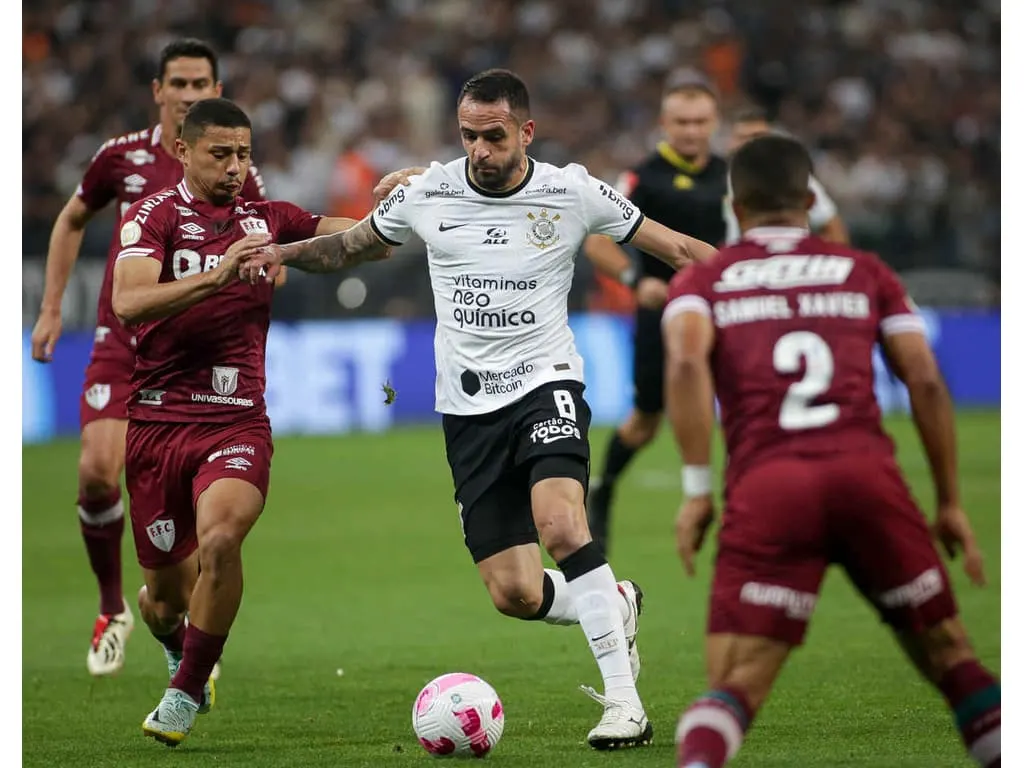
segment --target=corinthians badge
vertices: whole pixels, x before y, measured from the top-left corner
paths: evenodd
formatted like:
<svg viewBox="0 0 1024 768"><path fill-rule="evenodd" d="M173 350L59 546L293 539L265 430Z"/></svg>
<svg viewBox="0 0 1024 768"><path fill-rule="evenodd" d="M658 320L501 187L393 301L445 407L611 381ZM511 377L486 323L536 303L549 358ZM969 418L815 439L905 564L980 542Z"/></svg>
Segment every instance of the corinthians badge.
<svg viewBox="0 0 1024 768"><path fill-rule="evenodd" d="M527 235L528 242L540 249L544 249L553 245L561 239L554 222L560 221L560 213L550 217L546 209L542 209L538 217L531 213L526 214L533 223Z"/></svg>

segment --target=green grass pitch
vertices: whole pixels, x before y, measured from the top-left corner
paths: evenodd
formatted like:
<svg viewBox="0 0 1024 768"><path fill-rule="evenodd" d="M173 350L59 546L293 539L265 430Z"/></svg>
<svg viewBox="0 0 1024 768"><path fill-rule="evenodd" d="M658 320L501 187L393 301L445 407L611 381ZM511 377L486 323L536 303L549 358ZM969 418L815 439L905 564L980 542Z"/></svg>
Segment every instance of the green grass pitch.
<svg viewBox="0 0 1024 768"><path fill-rule="evenodd" d="M278 440L269 505L247 543L245 599L227 648L217 707L176 751L142 737L140 724L167 684L164 657L140 621L129 645L126 668L118 678L92 681L83 664L97 601L74 511L76 442L23 448L23 754L25 766L246 766L411 766L431 763L410 732L411 705L421 685L439 673L467 670L486 678L502 696L507 716L504 738L487 760L502 766L671 766L674 728L680 709L703 689L702 638L711 550L702 554L698 579L686 580L674 552L672 526L678 502L678 462L667 432L633 465L620 488L612 565L618 576L634 578L647 593L639 640L644 665L639 687L655 729L655 743L646 749L609 755L592 752L583 740L601 713L577 688L580 682L599 686L599 674L579 629L513 621L494 612L463 545L439 429L421 428L374 435ZM839 571L831 571L805 646L793 658L735 762L736 767L848 766L940 768L969 765L941 699L920 681ZM963 613L982 661L998 672L1000 655L1000 424L998 411L959 414L963 497L987 556L989 588L971 589L956 562L952 571ZM930 509L931 492L926 466L909 420L889 420L914 490ZM140 583L130 537L125 536L126 592L132 601ZM603 453L608 430L594 431L595 460Z"/></svg>

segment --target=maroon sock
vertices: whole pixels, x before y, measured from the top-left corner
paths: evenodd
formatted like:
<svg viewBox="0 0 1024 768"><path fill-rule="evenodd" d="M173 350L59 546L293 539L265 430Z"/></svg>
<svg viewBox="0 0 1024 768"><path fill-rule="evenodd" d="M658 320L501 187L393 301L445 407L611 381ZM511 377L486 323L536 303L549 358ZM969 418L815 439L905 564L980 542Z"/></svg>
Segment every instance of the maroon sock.
<svg viewBox="0 0 1024 768"><path fill-rule="evenodd" d="M948 671L938 683L938 687L952 709L958 729L969 753L979 765L992 768L1001 764L1001 687L998 681L982 666L975 660L960 664Z"/></svg>
<svg viewBox="0 0 1024 768"><path fill-rule="evenodd" d="M124 512L119 488L106 496L87 498L82 494L78 501L80 527L92 569L97 579L100 593L100 613L110 615L121 613L124 609L121 560L121 541L124 529Z"/></svg>
<svg viewBox="0 0 1024 768"><path fill-rule="evenodd" d="M186 634L186 624L183 619L174 630L164 635L160 635L152 632L153 636L170 652L182 656Z"/></svg>
<svg viewBox="0 0 1024 768"><path fill-rule="evenodd" d="M183 691L197 702L201 701L203 689L215 664L219 660L227 637L208 634L190 623L185 632L182 661L177 672L171 680L170 687Z"/></svg>
<svg viewBox="0 0 1024 768"><path fill-rule="evenodd" d="M678 765L683 768L700 765L704 768L722 768L730 757L738 751L745 732L753 717L754 713L742 691L730 688L722 688L710 691L694 702L681 718L676 736L678 747Z"/></svg>

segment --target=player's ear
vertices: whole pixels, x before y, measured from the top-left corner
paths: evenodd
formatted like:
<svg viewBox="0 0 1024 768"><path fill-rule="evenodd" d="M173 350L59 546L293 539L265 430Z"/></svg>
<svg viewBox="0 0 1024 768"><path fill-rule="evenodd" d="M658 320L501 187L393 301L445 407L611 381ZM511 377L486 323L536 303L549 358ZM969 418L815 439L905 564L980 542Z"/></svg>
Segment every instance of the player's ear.
<svg viewBox="0 0 1024 768"><path fill-rule="evenodd" d="M162 106L161 89L161 81L154 78L152 81L152 90L154 102L159 106Z"/></svg>
<svg viewBox="0 0 1024 768"><path fill-rule="evenodd" d="M188 145L180 138L175 138L175 153L180 163L184 161L186 156Z"/></svg>
<svg viewBox="0 0 1024 768"><path fill-rule="evenodd" d="M805 201L805 209L810 210L814 205L816 200L816 196L813 190L808 189L807 195Z"/></svg>
<svg viewBox="0 0 1024 768"><path fill-rule="evenodd" d="M529 145L533 141L535 130L535 122L531 119L527 119L520 127L521 142L524 147Z"/></svg>
<svg viewBox="0 0 1024 768"><path fill-rule="evenodd" d="M217 99L222 96L223 89L223 85L222 81L217 81L214 88Z"/></svg>

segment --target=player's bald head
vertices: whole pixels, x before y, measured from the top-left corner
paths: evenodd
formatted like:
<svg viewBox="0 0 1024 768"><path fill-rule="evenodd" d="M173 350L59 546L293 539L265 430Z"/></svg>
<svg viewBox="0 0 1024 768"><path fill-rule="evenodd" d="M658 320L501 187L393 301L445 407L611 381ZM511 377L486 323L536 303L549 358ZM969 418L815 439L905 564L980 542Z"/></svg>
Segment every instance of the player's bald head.
<svg viewBox="0 0 1024 768"><path fill-rule="evenodd" d="M247 114L236 104L228 99L220 98L199 100L189 108L182 124L180 137L187 145L194 146L210 127L227 128L243 128L251 130L251 122Z"/></svg>
<svg viewBox="0 0 1024 768"><path fill-rule="evenodd" d="M730 177L734 202L750 214L756 214L803 210L807 209L809 180L812 170L812 161L807 149L798 141L790 137L775 135L765 135L752 139L737 150L730 163Z"/></svg>

